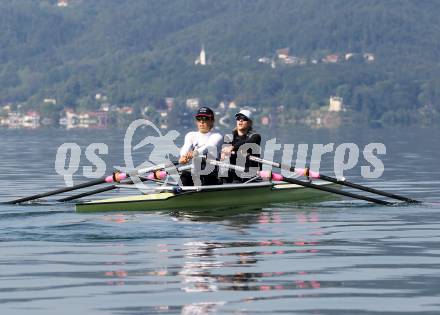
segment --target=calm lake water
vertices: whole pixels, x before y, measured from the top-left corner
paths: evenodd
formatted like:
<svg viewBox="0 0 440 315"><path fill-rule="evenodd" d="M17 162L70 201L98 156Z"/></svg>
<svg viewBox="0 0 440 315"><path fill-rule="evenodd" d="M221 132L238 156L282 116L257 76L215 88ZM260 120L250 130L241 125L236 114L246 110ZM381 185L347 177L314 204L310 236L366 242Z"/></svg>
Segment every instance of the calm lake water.
<svg viewBox="0 0 440 315"><path fill-rule="evenodd" d="M11 314L440 314L440 130L411 128L314 130L292 128L288 133L284 130L263 132L264 140L277 136L277 143L355 143L362 149L372 141L386 144L386 155L380 156L385 170L381 178L369 180L361 178L360 166L368 165L364 160L344 175L352 181L423 200L424 204L385 207L347 199L308 205L281 204L243 212L236 210L208 214L177 211L169 212L76 214L73 204L56 204L51 197L32 205L0 205L0 314ZM2 145L0 152L0 202L65 186L63 177L55 172L56 149L64 142L78 143L82 150L80 167L74 178L75 183L88 180L82 176L82 167L90 165L84 155L85 149L91 143L107 143L109 153L103 156L109 173L115 165L123 165L123 147L124 131L0 130ZM332 175L333 156L329 154L322 163L321 172ZM135 159L141 162L150 148L136 150ZM96 197L124 195L123 191Z"/></svg>

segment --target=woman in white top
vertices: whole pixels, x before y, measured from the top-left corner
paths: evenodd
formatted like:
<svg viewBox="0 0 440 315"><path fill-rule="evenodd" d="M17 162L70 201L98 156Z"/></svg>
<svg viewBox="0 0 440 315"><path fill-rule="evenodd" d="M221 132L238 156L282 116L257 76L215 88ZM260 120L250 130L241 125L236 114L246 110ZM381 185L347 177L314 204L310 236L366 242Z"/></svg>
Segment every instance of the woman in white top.
<svg viewBox="0 0 440 315"><path fill-rule="evenodd" d="M203 155L213 159L218 159L220 155L222 142L223 138L220 134L212 131L214 124L214 113L209 107L201 107L197 112L195 116L198 131L193 131L186 134L184 143L181 149L179 161L180 164L185 164L191 162L194 157ZM210 174L205 174L209 168L202 162L201 167L202 171L200 177L201 185L212 185L219 184L217 168L208 173ZM194 186L194 179L190 171L182 172L181 177L182 186ZM199 174L192 174L197 176Z"/></svg>

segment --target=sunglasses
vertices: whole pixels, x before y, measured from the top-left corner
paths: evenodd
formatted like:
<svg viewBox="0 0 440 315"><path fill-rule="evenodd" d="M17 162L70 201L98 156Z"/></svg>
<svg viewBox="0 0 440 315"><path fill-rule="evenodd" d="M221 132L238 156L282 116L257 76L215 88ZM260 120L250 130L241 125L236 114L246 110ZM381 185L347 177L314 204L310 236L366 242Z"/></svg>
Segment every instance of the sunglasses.
<svg viewBox="0 0 440 315"><path fill-rule="evenodd" d="M204 122L211 121L211 118L209 117L203 116L199 116L195 118L197 121L202 121Z"/></svg>
<svg viewBox="0 0 440 315"><path fill-rule="evenodd" d="M236 116L236 121L249 121L249 119L247 117L243 116L238 116L237 118Z"/></svg>

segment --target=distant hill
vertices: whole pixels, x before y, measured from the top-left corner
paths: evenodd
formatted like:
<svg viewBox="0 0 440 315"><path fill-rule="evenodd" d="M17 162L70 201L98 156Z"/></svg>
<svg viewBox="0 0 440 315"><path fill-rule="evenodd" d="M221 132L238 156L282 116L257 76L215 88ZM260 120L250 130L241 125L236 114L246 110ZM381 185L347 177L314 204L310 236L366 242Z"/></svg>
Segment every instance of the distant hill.
<svg viewBox="0 0 440 315"><path fill-rule="evenodd" d="M58 0L11 0L0 3L0 104L23 103L27 107L40 107L44 98L55 98L61 106L92 109L98 106L93 96L97 93L104 93L112 103L142 106L164 97L188 98L199 97L209 106L224 100L269 109L284 105L287 112L315 108L325 105L331 95L341 96L349 109L368 120L396 123L408 123L420 120L420 112L426 118L435 117L440 111L440 18L440 1L354 0L258 0L176 1L65 0L68 6L57 6ZM206 51L208 66L194 65L203 44ZM276 50L288 48L290 64L277 57ZM323 63L321 59L330 55L338 55L338 63ZM370 53L374 59L368 62L364 59L364 53ZM257 62L265 56L268 63ZM352 58L345 60L349 53L353 54Z"/></svg>

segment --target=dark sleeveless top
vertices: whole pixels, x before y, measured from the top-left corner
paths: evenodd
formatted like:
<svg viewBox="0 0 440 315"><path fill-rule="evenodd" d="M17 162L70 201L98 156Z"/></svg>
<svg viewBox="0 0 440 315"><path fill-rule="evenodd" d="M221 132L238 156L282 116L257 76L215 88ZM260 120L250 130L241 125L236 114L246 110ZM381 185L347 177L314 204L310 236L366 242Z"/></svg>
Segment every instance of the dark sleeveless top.
<svg viewBox="0 0 440 315"><path fill-rule="evenodd" d="M236 153L231 155L230 160L230 164L236 165L237 161L237 157L241 155L246 155L244 156L250 155L260 157L261 147L258 153L253 153L251 149L244 151L240 148L243 144L250 143L254 143L260 146L261 144L261 135L252 131L248 132L246 135L240 136L237 131L233 131L233 137L231 145L233 146L233 151ZM233 182L242 182L247 180L250 178L242 178L237 175L235 171L231 170L230 169L229 174L227 181L228 183ZM246 160L245 167L246 173L249 169L249 167L256 167L261 170L261 165L253 161L249 161L247 157Z"/></svg>

